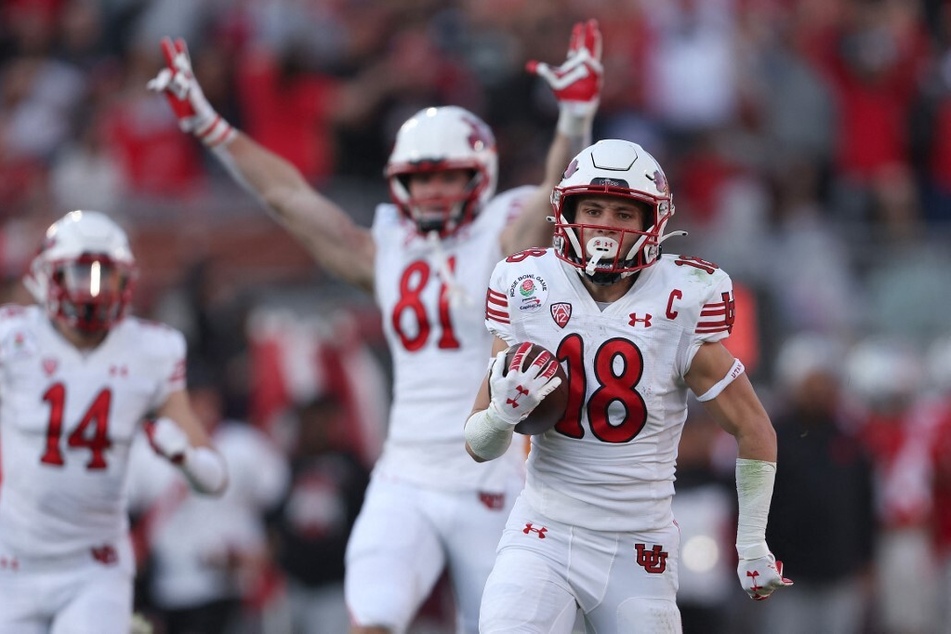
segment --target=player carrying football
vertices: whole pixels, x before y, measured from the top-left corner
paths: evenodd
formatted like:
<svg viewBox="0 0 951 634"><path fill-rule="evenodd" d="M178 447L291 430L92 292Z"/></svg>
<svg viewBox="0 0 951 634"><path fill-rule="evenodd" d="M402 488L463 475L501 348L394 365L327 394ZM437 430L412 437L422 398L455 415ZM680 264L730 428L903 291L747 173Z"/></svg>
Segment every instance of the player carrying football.
<svg viewBox="0 0 951 634"><path fill-rule="evenodd" d="M730 277L714 264L695 257L660 254L667 224L675 210L662 167L639 144L607 139L585 149L572 161L552 195L556 227L555 248L527 250L500 261L492 274L486 300L486 326L495 336L496 364L483 382L466 428L467 450L478 461L495 459L511 441L514 426L553 388L550 382L538 379L539 366L511 364L504 377L499 370L503 352L512 343L530 341L551 350L567 370L569 397L564 415L552 430L533 436L526 485L509 518L483 597L480 632L570 633L577 605L592 630L603 634L680 632L677 599L680 538L671 510L678 443L687 412L687 389L691 390L726 431L736 437L739 450L736 473L739 507L737 539L739 583L753 599L765 599L776 589L790 584L764 541L776 463L776 434L741 365L720 342L730 334L735 315Z"/></svg>

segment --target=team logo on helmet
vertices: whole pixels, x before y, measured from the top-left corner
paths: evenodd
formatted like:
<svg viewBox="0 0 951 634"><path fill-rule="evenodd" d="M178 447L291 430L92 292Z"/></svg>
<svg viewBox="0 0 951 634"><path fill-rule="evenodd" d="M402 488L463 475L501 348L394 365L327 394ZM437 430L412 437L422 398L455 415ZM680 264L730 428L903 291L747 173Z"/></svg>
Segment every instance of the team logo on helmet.
<svg viewBox="0 0 951 634"><path fill-rule="evenodd" d="M669 193L669 184L667 180L665 175L659 170L655 170L652 176L650 176L651 179L662 193Z"/></svg>
<svg viewBox="0 0 951 634"><path fill-rule="evenodd" d="M487 148L492 148L494 145L494 139L491 132L484 123L477 119L470 117L463 117L463 120L470 126L471 130L467 140L471 148L475 150L481 150Z"/></svg>
<svg viewBox="0 0 951 634"><path fill-rule="evenodd" d="M563 175L563 179L566 179L570 177L578 170L579 165L577 159L573 159L567 167Z"/></svg>

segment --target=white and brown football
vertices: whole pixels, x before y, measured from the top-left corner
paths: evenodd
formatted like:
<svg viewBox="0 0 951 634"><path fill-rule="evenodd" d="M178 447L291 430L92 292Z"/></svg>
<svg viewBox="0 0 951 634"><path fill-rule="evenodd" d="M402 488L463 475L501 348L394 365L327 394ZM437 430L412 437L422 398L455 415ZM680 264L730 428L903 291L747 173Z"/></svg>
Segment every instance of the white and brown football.
<svg viewBox="0 0 951 634"><path fill-rule="evenodd" d="M567 406L569 392L567 375L560 363L556 375L561 378L561 384L543 399L529 415L515 426L515 432L526 435L535 435L543 433L554 427L561 419ZM523 367L527 367L543 352L548 352L556 359L555 355L541 346L533 343ZM515 344L506 350L504 371L506 372L516 351L521 344Z"/></svg>

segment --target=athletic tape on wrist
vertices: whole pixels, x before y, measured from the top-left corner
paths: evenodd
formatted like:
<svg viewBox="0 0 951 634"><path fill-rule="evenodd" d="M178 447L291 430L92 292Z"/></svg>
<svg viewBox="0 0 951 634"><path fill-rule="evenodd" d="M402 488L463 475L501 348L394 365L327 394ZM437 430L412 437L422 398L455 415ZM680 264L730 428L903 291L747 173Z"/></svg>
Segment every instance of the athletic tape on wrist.
<svg viewBox="0 0 951 634"><path fill-rule="evenodd" d="M211 124L200 131L196 131L196 135L203 144L210 148L215 148L229 142L236 136L236 132L232 126L224 119L219 115L216 114Z"/></svg>
<svg viewBox="0 0 951 634"><path fill-rule="evenodd" d="M765 537L769 511L775 480L776 462L738 458L736 462L736 483L738 499L738 514L736 548L740 557L744 559L754 559L765 556L769 553Z"/></svg>
<svg viewBox="0 0 951 634"><path fill-rule="evenodd" d="M578 114L575 109L566 104L560 107L556 128L559 133L565 136L572 137L581 137L590 138L592 131L594 115Z"/></svg>
<svg viewBox="0 0 951 634"><path fill-rule="evenodd" d="M465 439L471 451L484 460L492 460L504 454L511 443L514 431L514 426L499 420L490 414L488 410L482 410L471 415L465 424Z"/></svg>

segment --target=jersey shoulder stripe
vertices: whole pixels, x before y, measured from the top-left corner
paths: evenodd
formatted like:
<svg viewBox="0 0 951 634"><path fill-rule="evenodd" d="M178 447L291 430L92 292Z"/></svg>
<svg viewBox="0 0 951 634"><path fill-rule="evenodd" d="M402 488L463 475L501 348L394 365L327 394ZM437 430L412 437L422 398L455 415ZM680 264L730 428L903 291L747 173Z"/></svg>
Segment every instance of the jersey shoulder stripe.
<svg viewBox="0 0 951 634"><path fill-rule="evenodd" d="M721 292L720 302L710 302L703 305L695 332L699 334L705 334L721 332L731 332L735 321L735 305L732 290Z"/></svg>
<svg viewBox="0 0 951 634"><path fill-rule="evenodd" d="M692 256L666 254L652 267L650 274L660 288L678 288L683 295L677 306L681 312L685 310L692 315L693 324L690 328L694 334L705 340L720 340L731 333L735 319L735 306L730 276L714 263Z"/></svg>
<svg viewBox="0 0 951 634"><path fill-rule="evenodd" d="M486 304L485 308L486 314L486 320L506 324L510 323L507 300L505 294L499 292L489 288L486 294Z"/></svg>

